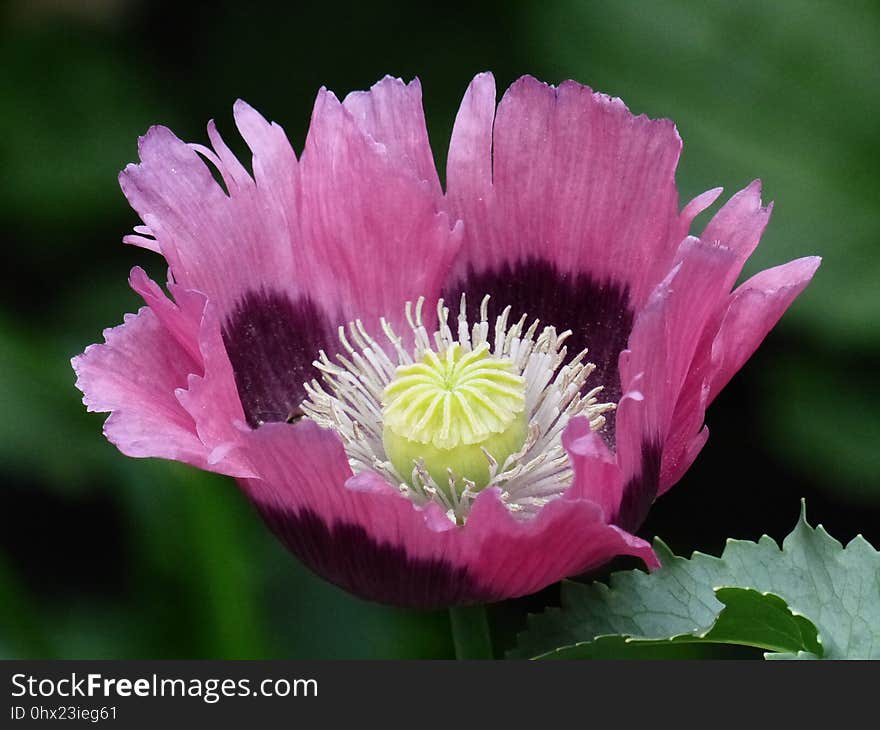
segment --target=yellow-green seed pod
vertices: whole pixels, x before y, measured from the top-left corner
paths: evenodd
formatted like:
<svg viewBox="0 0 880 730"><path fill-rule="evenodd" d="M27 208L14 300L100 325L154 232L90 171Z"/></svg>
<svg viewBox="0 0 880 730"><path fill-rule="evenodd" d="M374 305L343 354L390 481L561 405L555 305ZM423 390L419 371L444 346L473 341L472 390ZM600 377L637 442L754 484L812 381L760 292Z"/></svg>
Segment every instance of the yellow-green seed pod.
<svg viewBox="0 0 880 730"><path fill-rule="evenodd" d="M463 479L469 479L479 489L487 485L490 477L489 464L484 449L500 464L525 444L528 427L525 411L525 379L515 372L511 361L491 357L488 344L484 343L473 350L466 350L456 343L441 353L426 352L419 362L398 367L395 376L383 392L383 438L386 454L404 480L409 481L416 460L422 459L427 471L440 488L448 487L450 469L459 490L463 488Z"/></svg>

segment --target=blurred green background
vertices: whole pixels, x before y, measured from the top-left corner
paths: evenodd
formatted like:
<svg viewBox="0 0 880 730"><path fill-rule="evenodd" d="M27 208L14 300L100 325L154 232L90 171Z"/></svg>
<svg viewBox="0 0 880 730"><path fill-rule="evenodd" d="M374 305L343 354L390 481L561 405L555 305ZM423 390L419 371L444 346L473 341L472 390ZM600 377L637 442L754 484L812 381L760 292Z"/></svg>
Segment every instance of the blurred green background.
<svg viewBox="0 0 880 730"><path fill-rule="evenodd" d="M800 496L808 499L809 515L843 540L860 532L880 544L880 399L876 371L880 340L880 177L877 121L880 110L880 8L876 2L511 2L416 4L390 3L186 3L125 0L20 0L3 4L0 44L0 208L5 261L0 306L0 657L193 658L446 657L453 654L445 615L404 612L355 600L309 574L278 545L230 481L169 463L123 458L100 434L102 416L84 413L68 360L140 303L125 284L129 267L139 264L164 281L159 257L119 242L138 221L117 187L116 173L136 156L136 137L154 123L165 123L186 139L203 142L209 117L232 139L231 105L239 96L285 127L296 149L301 149L315 92L323 84L340 94L367 87L386 73L422 79L429 130L440 169L458 102L473 74L493 70L501 90L523 72L553 83L570 77L624 99L633 111L674 118L686 144L678 177L682 200L718 184L731 194L759 175L776 210L749 272L802 255L824 255L818 277L709 412L710 442L686 479L657 504L642 534L660 534L678 551L719 551L725 537L785 536L796 520ZM552 591L491 609L498 644L509 644L526 611L556 597Z"/></svg>

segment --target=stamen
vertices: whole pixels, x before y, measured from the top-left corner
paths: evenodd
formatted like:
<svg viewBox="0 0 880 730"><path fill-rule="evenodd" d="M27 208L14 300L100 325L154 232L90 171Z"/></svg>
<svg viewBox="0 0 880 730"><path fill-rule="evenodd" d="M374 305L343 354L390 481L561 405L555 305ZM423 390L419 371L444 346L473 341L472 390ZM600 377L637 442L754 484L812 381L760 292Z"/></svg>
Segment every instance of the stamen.
<svg viewBox="0 0 880 730"><path fill-rule="evenodd" d="M585 415L593 431L601 428L614 404L597 402L602 386L585 391L585 383L596 366L586 361L586 349L569 358L565 343L572 332L557 333L553 326L541 327L537 318L528 325L527 314L510 325L511 307L505 307L495 321L491 339L488 318L488 295L481 300L479 322L468 323L465 295L461 295L455 330L449 325L450 312L441 298L437 303L438 327L429 336L422 315L425 298L405 304L405 319L412 333L413 348L404 348L403 341L383 317L379 324L387 344L378 343L359 320L339 329L341 352L332 360L322 350L314 364L322 379L305 384L307 398L301 406L304 416L339 433L353 471L374 470L417 504L440 503L451 519L463 524L481 487L500 487L503 502L516 517L526 519L568 489L574 474L560 438L570 418ZM467 440L477 450L462 463L436 463L418 450L389 457L388 429L416 443L456 449ZM523 419L523 435L514 434L505 447L486 443L487 434L500 434L511 427L511 417ZM406 398L394 398L395 390L406 393ZM517 393L523 402L517 411ZM470 461L482 465L475 471Z"/></svg>

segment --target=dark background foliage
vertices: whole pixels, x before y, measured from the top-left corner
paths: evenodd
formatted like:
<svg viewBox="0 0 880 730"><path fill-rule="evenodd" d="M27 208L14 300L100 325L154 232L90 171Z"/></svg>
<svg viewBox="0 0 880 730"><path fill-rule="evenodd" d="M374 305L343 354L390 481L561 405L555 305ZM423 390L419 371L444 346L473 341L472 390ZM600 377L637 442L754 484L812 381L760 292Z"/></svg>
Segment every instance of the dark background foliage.
<svg viewBox="0 0 880 730"><path fill-rule="evenodd" d="M242 3L223 0L205 5L127 0L13 0L0 10L0 211L4 252L0 314L0 657L443 657L452 654L446 615L406 612L358 601L313 577L278 546L230 481L165 462L126 459L100 436L101 416L85 413L67 360L140 303L126 285L128 268L141 263L163 281L165 269L153 254L121 245L119 238L138 222L117 187L116 172L136 157L136 138L152 123L166 123L185 139L204 141L204 122L213 117L231 140L231 102L240 96L282 125L300 150L315 92L323 84L340 94L367 87L386 73L422 79L430 135L441 169L457 104L472 75L493 69L502 89L523 72L553 83L570 77L624 99L633 111L674 118L686 143L678 179L683 200L718 184L731 194L759 175L777 209L747 273L809 253L825 256L818 277L708 413L711 439L692 471L655 508L642 534L663 536L677 551L719 551L726 537L784 536L796 521L800 497L807 497L810 516L845 541L860 532L880 544L880 412L876 368L880 339L880 216L877 209L880 95L880 12L875 2L646 2L400 3ZM509 643L526 610L555 599L553 592L492 609L499 645Z"/></svg>

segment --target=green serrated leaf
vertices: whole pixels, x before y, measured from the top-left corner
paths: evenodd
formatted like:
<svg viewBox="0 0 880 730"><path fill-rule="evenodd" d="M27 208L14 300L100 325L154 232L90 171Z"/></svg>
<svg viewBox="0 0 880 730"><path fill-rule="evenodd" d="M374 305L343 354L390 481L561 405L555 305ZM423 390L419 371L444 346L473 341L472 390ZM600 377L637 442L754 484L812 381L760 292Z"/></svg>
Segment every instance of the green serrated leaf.
<svg viewBox="0 0 880 730"><path fill-rule="evenodd" d="M715 588L715 596L725 606L712 628L699 639L716 643L745 644L773 652L798 654L805 652L822 657L823 648L819 640L817 627L807 618L793 612L782 598L772 593L760 592L750 588L729 587Z"/></svg>
<svg viewBox="0 0 880 730"><path fill-rule="evenodd" d="M880 659L880 553L859 535L844 547L820 526L812 529L803 509L798 523L781 548L766 535L757 542L729 540L720 559L695 552L690 559L675 556L658 538L654 547L664 567L650 574L638 570L612 574L609 585L563 582L561 607L530 618L529 629L521 635L513 656L535 657L557 649L594 641L596 637L615 636L638 640L663 640L688 635L692 637L709 631L719 622L724 605L715 594L714 587L721 586L750 589L779 597L793 617L799 617L804 646L766 646L773 652L767 658L815 658L821 652L822 658ZM746 637L753 627L727 625L724 630ZM818 628L818 647L810 644L808 623Z"/></svg>
<svg viewBox="0 0 880 730"><path fill-rule="evenodd" d="M771 652L789 655L810 655L818 658L823 652L816 627L804 617L791 612L785 601L772 593L763 593L750 588L722 587L715 589L715 596L724 606L713 625L706 630L660 639L646 639L616 635L612 636L598 636L593 640L559 648L537 657L541 659L588 659L612 657L621 658L642 658L645 654L645 647L667 648L672 649L682 644L728 644L754 647Z"/></svg>

